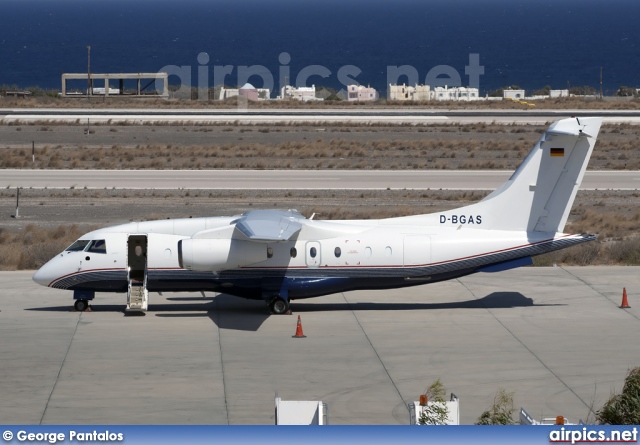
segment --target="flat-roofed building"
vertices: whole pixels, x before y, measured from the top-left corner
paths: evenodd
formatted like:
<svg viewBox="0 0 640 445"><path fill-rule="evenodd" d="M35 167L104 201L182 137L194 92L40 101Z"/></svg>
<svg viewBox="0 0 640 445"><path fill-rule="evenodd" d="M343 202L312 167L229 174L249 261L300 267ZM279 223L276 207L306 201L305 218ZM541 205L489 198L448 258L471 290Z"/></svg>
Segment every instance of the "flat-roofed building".
<svg viewBox="0 0 640 445"><path fill-rule="evenodd" d="M229 88L221 87L220 90L219 96L219 100L224 100L228 98L238 96L239 94L239 89L237 88Z"/></svg>
<svg viewBox="0 0 640 445"><path fill-rule="evenodd" d="M435 87L432 93L432 99L438 101L474 101L480 99L478 88L464 87L451 87L453 88L446 87Z"/></svg>
<svg viewBox="0 0 640 445"><path fill-rule="evenodd" d="M365 87L361 85L348 85L347 90L347 97L348 101L374 101L378 99L378 95L377 91L373 88L369 87Z"/></svg>
<svg viewBox="0 0 640 445"><path fill-rule="evenodd" d="M521 89L504 89L503 92L503 98L506 99L517 100L521 100L525 98L525 90Z"/></svg>
<svg viewBox="0 0 640 445"><path fill-rule="evenodd" d="M157 96L165 98L169 96L168 73L164 72L159 72L155 73L63 73L61 79L62 84L61 93L61 97L76 97L89 95L140 97ZM70 86L69 82L76 83L76 87ZM117 84L118 88L112 88L111 85Z"/></svg>
<svg viewBox="0 0 640 445"><path fill-rule="evenodd" d="M270 90L265 88L255 88L251 83L247 83L240 88L227 88L221 87L219 95L219 100L224 100L231 97L240 96L245 97L249 100L255 101L262 100L270 100Z"/></svg>
<svg viewBox="0 0 640 445"><path fill-rule="evenodd" d="M287 85L280 89L282 90L279 99L286 100L294 100L307 101L322 100L324 99L316 97L316 89L314 84L310 87L296 87Z"/></svg>
<svg viewBox="0 0 640 445"><path fill-rule="evenodd" d="M549 93L549 97L552 98L569 97L569 90L567 89L562 89L558 90L550 90Z"/></svg>
<svg viewBox="0 0 640 445"><path fill-rule="evenodd" d="M431 96L430 86L426 85L406 86L405 84L399 85L393 85L389 84L389 100L400 101L426 101L430 100Z"/></svg>

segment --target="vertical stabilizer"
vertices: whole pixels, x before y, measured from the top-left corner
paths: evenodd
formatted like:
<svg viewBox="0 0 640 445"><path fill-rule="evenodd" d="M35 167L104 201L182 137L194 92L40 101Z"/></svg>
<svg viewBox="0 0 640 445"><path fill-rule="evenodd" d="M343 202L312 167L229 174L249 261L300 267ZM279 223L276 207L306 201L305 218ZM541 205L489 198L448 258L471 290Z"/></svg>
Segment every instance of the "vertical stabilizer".
<svg viewBox="0 0 640 445"><path fill-rule="evenodd" d="M475 228L494 230L525 230L529 232L541 232L554 233L563 231L576 194L582 180L602 122L602 118L571 118L560 120L549 127L509 180L481 201L473 205L443 213L445 217L450 214L480 215L482 223Z"/></svg>

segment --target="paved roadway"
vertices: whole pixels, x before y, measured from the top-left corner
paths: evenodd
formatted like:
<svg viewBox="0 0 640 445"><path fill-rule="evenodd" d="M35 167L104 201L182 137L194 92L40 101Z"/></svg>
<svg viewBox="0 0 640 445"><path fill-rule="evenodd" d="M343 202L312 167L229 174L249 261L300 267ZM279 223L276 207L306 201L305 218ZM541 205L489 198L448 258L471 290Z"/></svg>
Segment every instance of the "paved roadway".
<svg viewBox="0 0 640 445"><path fill-rule="evenodd" d="M478 190L494 189L509 178L511 171L444 171L398 170L394 171L374 170L149 170L22 170L0 170L0 188L14 187L53 188L85 188L168 189L382 189L425 189ZM587 171L580 189L587 190L600 189L633 190L640 188L640 171Z"/></svg>
<svg viewBox="0 0 640 445"><path fill-rule="evenodd" d="M572 421L586 420L590 406L598 410L614 390L620 392L627 370L640 364L640 267L557 267L553 268L526 268L491 274L477 274L462 279L401 290L347 292L293 303L294 316L267 316L264 304L223 295L151 294L151 311L144 317L123 317L125 295L98 294L92 313L71 312L71 292L39 287L30 280L31 272L0 272L0 356L3 362L0 383L0 419L6 424L274 424L274 393L286 400L321 400L327 404L330 424L408 424L407 404L416 399L437 377L460 398L462 423L473 423L491 404L498 388L514 391L516 408L522 406L537 418L564 415ZM619 309L623 285L627 287L631 309ZM305 339L294 339L297 315L301 315Z"/></svg>
<svg viewBox="0 0 640 445"><path fill-rule="evenodd" d="M535 124L540 124L571 116L603 116L608 123L629 123L640 124L640 111L634 110L556 110L534 109L512 110L462 110L378 108L349 109L196 109L26 109L0 109L0 123L51 121L76 123L74 122L112 123L127 122L133 124L158 123L177 123L181 122L219 124L239 123L248 124L301 123L305 122L322 123L348 122L355 123L406 124L427 124L431 122L468 123Z"/></svg>

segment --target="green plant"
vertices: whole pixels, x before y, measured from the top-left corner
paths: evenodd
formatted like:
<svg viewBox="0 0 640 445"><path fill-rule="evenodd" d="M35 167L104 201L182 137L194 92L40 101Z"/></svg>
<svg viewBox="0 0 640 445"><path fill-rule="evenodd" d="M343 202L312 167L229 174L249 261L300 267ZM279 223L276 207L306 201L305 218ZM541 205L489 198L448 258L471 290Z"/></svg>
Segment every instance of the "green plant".
<svg viewBox="0 0 640 445"><path fill-rule="evenodd" d="M448 410L445 399L446 390L440 379L436 379L425 391L428 401L427 405L423 407L422 411L418 419L418 423L421 425L443 425L447 423L448 415Z"/></svg>
<svg viewBox="0 0 640 445"><path fill-rule="evenodd" d="M595 95L596 93L596 89L590 86L575 86L570 88L569 93L572 95Z"/></svg>
<svg viewBox="0 0 640 445"><path fill-rule="evenodd" d="M600 410L596 414L597 421L602 424L623 425L640 424L640 367L637 367L628 372L621 394L613 394Z"/></svg>
<svg viewBox="0 0 640 445"><path fill-rule="evenodd" d="M547 85L542 88L538 90L533 91L532 94L533 95L545 95L545 96L549 95L552 88L548 85Z"/></svg>
<svg viewBox="0 0 640 445"><path fill-rule="evenodd" d="M492 406L487 410L482 413L476 422L476 425L513 425L515 422L512 417L515 410L514 406L513 397L514 393L501 388L496 393Z"/></svg>

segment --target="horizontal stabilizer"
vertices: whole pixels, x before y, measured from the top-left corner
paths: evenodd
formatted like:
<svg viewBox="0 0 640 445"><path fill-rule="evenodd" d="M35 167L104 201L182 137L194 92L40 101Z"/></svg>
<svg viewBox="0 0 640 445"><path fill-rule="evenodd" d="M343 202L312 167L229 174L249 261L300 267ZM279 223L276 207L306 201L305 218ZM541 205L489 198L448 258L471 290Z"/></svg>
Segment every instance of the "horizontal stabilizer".
<svg viewBox="0 0 640 445"><path fill-rule="evenodd" d="M558 121L550 126L545 133L548 135L554 135L577 136L594 137L594 134L589 134L584 131L588 126L584 124L581 124L579 118L574 118L570 119L565 119ZM586 118L585 123L591 120L590 118ZM595 131L595 135L597 135L597 131Z"/></svg>
<svg viewBox="0 0 640 445"><path fill-rule="evenodd" d="M526 266L529 266L533 264L531 257L523 257L525 258L520 258L490 265L481 267L476 271L491 273L503 271Z"/></svg>

